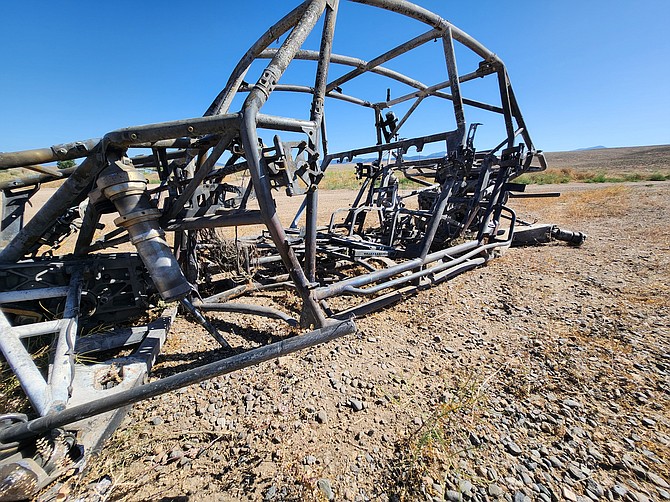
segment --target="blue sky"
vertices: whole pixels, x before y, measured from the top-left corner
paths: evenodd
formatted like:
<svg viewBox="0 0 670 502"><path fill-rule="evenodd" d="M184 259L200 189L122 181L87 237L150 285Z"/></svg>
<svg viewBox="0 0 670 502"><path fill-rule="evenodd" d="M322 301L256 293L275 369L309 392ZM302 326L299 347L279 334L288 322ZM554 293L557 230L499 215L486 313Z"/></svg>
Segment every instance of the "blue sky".
<svg viewBox="0 0 670 502"><path fill-rule="evenodd" d="M269 26L298 3L293 1L247 0L243 2L203 1L190 3L169 1L59 2L26 0L2 2L0 21L1 62L0 81L0 151L19 150L96 137L119 127L200 116L224 85L230 71L247 48ZM670 0L641 0L637 2L583 1L420 0L416 2L441 15L497 53L505 62L535 146L550 152L600 145L611 147L670 143L670 38L667 25L670 18ZM343 0L335 40L335 52L368 59L425 30L422 25ZM327 105L331 151L366 145L372 140L372 113L347 104ZM447 78L435 43L390 66L432 84ZM417 123L404 132L414 135L452 129L448 105L428 102L417 110ZM489 114L484 117L468 108L465 119L483 122L476 146L488 148L502 139L499 123ZM371 78L346 88L344 92L382 101L387 84ZM303 62L288 73L282 83L310 83L312 68ZM304 99L290 98L287 102L297 117L305 117L309 110ZM473 70L475 63L458 51L460 73ZM275 98L264 111L292 115ZM492 89L483 83L472 84L475 97L485 97ZM312 36L308 41L314 49L318 39ZM404 91L393 87L394 96Z"/></svg>

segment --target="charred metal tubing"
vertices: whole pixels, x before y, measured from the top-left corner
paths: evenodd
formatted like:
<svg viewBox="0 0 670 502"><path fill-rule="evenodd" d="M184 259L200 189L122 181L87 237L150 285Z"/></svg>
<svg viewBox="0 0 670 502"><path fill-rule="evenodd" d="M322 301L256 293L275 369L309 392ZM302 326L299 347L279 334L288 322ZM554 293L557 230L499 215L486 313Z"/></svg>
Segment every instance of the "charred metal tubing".
<svg viewBox="0 0 670 502"><path fill-rule="evenodd" d="M283 320L291 326L297 326L298 322L291 316L274 308L254 305L250 304L232 303L205 303L197 302L193 304L201 310L205 311L226 312L256 315L269 318Z"/></svg>
<svg viewBox="0 0 670 502"><path fill-rule="evenodd" d="M315 282L316 278L316 258L317 250L316 241L318 220L317 222L318 200L318 189L313 189L306 194L306 221L305 244L305 273L309 281Z"/></svg>
<svg viewBox="0 0 670 502"><path fill-rule="evenodd" d="M210 335L225 349L229 350L233 348L218 331L215 326L204 317L197 306L192 303L188 298L182 298L180 302L183 306L194 318L199 324L205 328Z"/></svg>
<svg viewBox="0 0 670 502"><path fill-rule="evenodd" d="M21 339L55 333L60 330L63 324L68 321L61 319L57 320L47 321L12 327L12 332Z"/></svg>
<svg viewBox="0 0 670 502"><path fill-rule="evenodd" d="M31 301L49 298L62 297L67 295L70 288L67 286L57 286L55 287L31 289L27 290L9 291L0 293L0 305L2 304L26 301Z"/></svg>
<svg viewBox="0 0 670 502"><path fill-rule="evenodd" d="M321 57L318 62L315 80L313 98L310 116L310 120L316 124L322 124L324 117L324 103L327 86L328 73L331 53L339 0L335 0L326 6L326 11L320 48ZM310 188L305 198L306 210L305 255L305 273L309 281L316 282L316 246L317 230L318 190L315 186ZM319 148L317 138L312 137L310 141L310 148L315 151ZM316 159L309 160L315 163Z"/></svg>
<svg viewBox="0 0 670 502"><path fill-rule="evenodd" d="M421 90L402 95L387 101L375 103L375 105L387 108L415 98L424 98L428 96L434 96L451 100L453 96L449 94L437 92L443 89L451 87L451 81L447 80L430 86L421 83ZM479 70L458 76L458 83L464 83L485 76L491 72ZM502 114L502 108L491 105L486 105L494 108L489 111L495 111ZM485 104L473 101L472 103ZM464 101L464 104L471 104ZM474 104L472 106L478 106Z"/></svg>
<svg viewBox="0 0 670 502"><path fill-rule="evenodd" d="M367 71L378 74L405 84L418 89L422 91L431 89L430 87L418 81L396 71L380 66L374 66ZM339 54L331 54L330 62L332 63L356 67L364 67L369 65L367 61L352 57ZM367 107L375 106L370 102L359 98L346 95L334 90L326 93L328 97L347 101ZM319 51L301 50L296 53L295 59L304 60L317 61L321 59ZM270 48L263 51L258 57L261 58L272 58L278 49ZM293 90L296 92L303 92L304 86L295 86L287 85L284 87L277 86L277 90ZM294 86L294 90L289 88Z"/></svg>
<svg viewBox="0 0 670 502"><path fill-rule="evenodd" d="M406 152L410 147L414 146L420 152L426 144L448 140L451 135L459 132L457 131L450 131L399 141L390 143L371 146L348 151L339 152L327 155L324 159L324 165L328 165L333 159L350 160L357 156L370 153L381 153L387 151L400 149Z"/></svg>
<svg viewBox="0 0 670 502"><path fill-rule="evenodd" d="M551 231L551 236L557 240L566 242L574 246L581 246L585 241L587 237L585 233L563 230L556 226L554 226Z"/></svg>
<svg viewBox="0 0 670 502"><path fill-rule="evenodd" d="M205 113L205 116L217 115L228 112L229 107L249 68L253 61L258 57L261 52L295 25L302 17L305 11L310 4L312 0L307 0L301 4L267 30L252 46L244 55L233 70L224 88L216 97Z"/></svg>
<svg viewBox="0 0 670 502"><path fill-rule="evenodd" d="M556 198L561 196L561 192L552 192L530 193L518 193L510 192L509 195L510 198L526 199L527 198Z"/></svg>
<svg viewBox="0 0 670 502"><path fill-rule="evenodd" d="M440 195L434 206L434 211L428 224L428 228L425 233L422 245L421 252L419 256L421 259L425 259L429 251L439 227L446 208L449 202L454 185L459 181L453 176L442 188Z"/></svg>
<svg viewBox="0 0 670 502"><path fill-rule="evenodd" d="M221 134L237 128L240 120L240 113L192 118L139 126L133 126L112 131L106 134L104 140L113 146L123 148L152 146L162 141L185 137L196 137L211 134ZM256 125L260 128L284 130L294 132L303 132L307 130L313 130L316 126L310 121L262 114L258 114Z"/></svg>
<svg viewBox="0 0 670 502"><path fill-rule="evenodd" d="M100 141L100 139L91 139L87 140L60 145L56 145L48 148L33 149L15 152L0 152L0 170L9 168L29 166L35 164L54 162L61 160L71 160L88 156Z"/></svg>
<svg viewBox="0 0 670 502"><path fill-rule="evenodd" d="M228 147L238 133L237 129L230 129L222 134L221 138L218 143L214 146L210 154L192 178L174 203L170 206L169 211L165 213L161 216L160 220L163 225L168 221L177 216L194 194L197 188L212 170L218 160Z"/></svg>
<svg viewBox="0 0 670 502"><path fill-rule="evenodd" d="M453 38L470 49L481 57L486 61L503 63L498 57L479 42L463 31L453 25L436 14L426 9L405 0L349 0L358 3L373 6L394 12L417 20L435 28L445 30L450 26Z"/></svg>
<svg viewBox="0 0 670 502"><path fill-rule="evenodd" d="M373 68L399 56L428 42L442 36L442 30L438 29L433 29L414 38L373 59L363 67L357 68L329 83L327 87L327 91L331 91L339 87L343 84L368 71Z"/></svg>
<svg viewBox="0 0 670 502"><path fill-rule="evenodd" d="M452 27L448 26L442 38L447 69L449 79L451 83L451 89L453 108L457 126L457 130L462 134L462 141L461 146L465 146L466 135L465 132L465 117L463 107L463 100L461 95L459 79L455 54L454 49L452 33Z"/></svg>
<svg viewBox="0 0 670 502"><path fill-rule="evenodd" d="M332 323L325 327L261 347L167 377L100 399L32 420L26 423L12 425L0 430L0 443L25 440L39 435L51 430L65 426L74 422L160 395L168 392L284 356L300 350L331 341L354 332L356 328L352 320Z"/></svg>
<svg viewBox="0 0 670 502"><path fill-rule="evenodd" d="M365 295L374 294L383 290L410 282L414 280L440 273L445 271L450 272L453 270L458 270L464 263L472 265L469 269L487 262L485 258L471 258L475 255L492 248L503 246L505 244L499 243L484 245L477 248L463 256L447 262L428 268L418 271L409 275L400 277L391 281L385 282L369 288L364 288L347 287L344 292L347 293Z"/></svg>
<svg viewBox="0 0 670 502"><path fill-rule="evenodd" d="M203 299L203 303L215 303L224 302L236 297L238 297L250 291L263 291L273 289L278 289L284 287L292 287L294 284L288 281L278 283L262 284L255 282L238 286Z"/></svg>
<svg viewBox="0 0 670 502"><path fill-rule="evenodd" d="M498 247L508 247L512 243L516 221L516 215L513 210L505 206L501 206L501 210L509 213L510 224L508 238L503 241L496 241L469 249L465 249L456 251L459 247L478 242L473 241L428 255L420 265L424 265L449 257L450 261L437 266L415 272L409 275L392 280L364 290L358 286L376 282L382 279L369 280L369 276L375 276L381 272L385 272L420 260L420 258L364 276L354 278L334 284L339 290L336 294L346 293L359 294L372 294L388 288L400 285L425 276L435 275L438 282L486 262L487 258L475 258L477 255ZM319 299L326 298L319 293L330 288L321 288L315 291L315 296ZM363 284L355 284L357 279L367 278ZM464 254L454 258L457 252L466 252ZM388 278L399 273L397 272L381 278ZM344 288L340 287L343 283L347 283Z"/></svg>
<svg viewBox="0 0 670 502"><path fill-rule="evenodd" d="M350 0L354 2L382 8L417 20L435 28L445 30L450 27L453 39L462 44L474 52L490 65L504 67L502 60L478 41L463 31L442 18L436 14L405 0ZM525 126L524 121L511 85L509 88L509 95L510 111L520 128L523 128L523 135L526 146L530 150L534 150L533 144Z"/></svg>
<svg viewBox="0 0 670 502"><path fill-rule="evenodd" d="M334 90L326 92L325 96L331 98L349 102L363 107L383 109L416 98L422 99L429 96L450 100L454 99L453 95L439 91L451 86L450 80L429 86L400 73L381 66L369 68L369 72L375 73L405 84L419 90L387 101L374 103L357 97L344 94ZM369 65L367 61L332 53L330 62L349 66L362 67ZM504 111L501 107L462 97L463 104L503 115ZM303 93L314 93L314 89L308 86L289 84L279 84L275 87L275 91L281 91ZM486 76L494 71L479 69L475 71L458 77L458 82L463 83ZM304 60L320 60L320 55L318 51L300 50L296 55L295 59ZM258 58L272 58L277 49L265 49ZM244 84L239 90L247 93L252 87Z"/></svg>
<svg viewBox="0 0 670 502"><path fill-rule="evenodd" d="M333 91L326 94L328 98L335 99L371 109L374 105L368 101L344 94ZM278 84L273 91L313 94L315 93L315 89L312 87L304 85L286 84ZM239 92L249 92L254 87L246 85L239 89Z"/></svg>
<svg viewBox="0 0 670 502"><path fill-rule="evenodd" d="M257 210L248 210L246 211L232 210L225 213L207 216L179 219L170 221L163 227L168 231L194 230L198 229L222 227L241 226L262 224L264 222L261 212Z"/></svg>
<svg viewBox="0 0 670 502"><path fill-rule="evenodd" d="M54 224L54 220L62 215L81 196L82 192L90 186L94 178L105 166L97 154L99 146L94 149L90 156L86 158L58 189L27 223L22 230L0 253L0 262L15 262L24 257L39 240Z"/></svg>
<svg viewBox="0 0 670 502"><path fill-rule="evenodd" d="M260 109L266 101L273 88L318 20L326 5L325 0L311 0L299 21L282 45L245 101L242 113L241 136L258 202L266 226L287 270L293 281L306 309L303 314L310 318L307 322L312 322L318 326L324 326L326 321L324 314L310 291L310 283L301 267L294 250L289 245L282 225L277 215L267 176L261 165L261 160L258 148L257 122ZM312 138L316 131L312 129Z"/></svg>
<svg viewBox="0 0 670 502"><path fill-rule="evenodd" d="M76 166L60 170L59 172L60 176L56 177L50 175L24 171L22 174L13 174L0 182L0 190L19 188L61 179L66 178L72 174L75 170Z"/></svg>
<svg viewBox="0 0 670 502"><path fill-rule="evenodd" d="M427 255L424 259L416 258L397 265L368 274L348 279L331 285L327 287L322 287L314 290L313 294L316 299L320 300L346 292L347 288L352 287L358 287L380 281L401 273L415 269L424 265L452 255L457 255L474 249L480 246L477 241L471 241Z"/></svg>

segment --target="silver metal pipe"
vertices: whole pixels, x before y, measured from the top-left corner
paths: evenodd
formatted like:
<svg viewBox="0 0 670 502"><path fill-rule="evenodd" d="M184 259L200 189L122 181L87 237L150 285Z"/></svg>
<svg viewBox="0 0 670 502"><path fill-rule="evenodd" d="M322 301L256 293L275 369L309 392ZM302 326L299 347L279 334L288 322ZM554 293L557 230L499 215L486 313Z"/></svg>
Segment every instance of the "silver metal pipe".
<svg viewBox="0 0 670 502"><path fill-rule="evenodd" d="M465 243L443 250L430 254L423 259L418 258L381 270L364 275L355 277L324 287L314 290L313 295L318 301L329 297L338 295L344 293L350 287L357 287L367 285L422 266L446 257L463 253L478 247L480 245L478 241L470 241Z"/></svg>
<svg viewBox="0 0 670 502"><path fill-rule="evenodd" d="M19 382L30 402L37 412L41 415L46 414L49 408L50 398L50 391L41 373L35 364L32 358L16 334L2 311L0 311L0 348L6 360Z"/></svg>
<svg viewBox="0 0 670 502"><path fill-rule="evenodd" d="M12 331L14 335L21 339L45 335L46 334L52 334L59 331L65 321L61 319L59 320L48 321L12 327Z"/></svg>
<svg viewBox="0 0 670 502"><path fill-rule="evenodd" d="M249 304L233 303L206 303L196 302L194 305L198 308L204 311L225 312L247 314L257 315L259 316L282 320L293 326L297 326L298 322L291 316L274 308Z"/></svg>
<svg viewBox="0 0 670 502"><path fill-rule="evenodd" d="M10 303L28 301L33 301L50 298L65 297L68 293L70 289L68 286L57 286L59 287L40 288L25 290L9 291L0 293L0 305Z"/></svg>
<svg viewBox="0 0 670 502"><path fill-rule="evenodd" d="M302 17L305 11L310 4L312 0L306 0L265 32L252 46L244 55L233 70L224 88L216 97L205 113L205 116L219 115L227 113L235 95L243 80L251 64L258 56L261 52L295 25Z"/></svg>
<svg viewBox="0 0 670 502"><path fill-rule="evenodd" d="M116 225L126 229L130 237L162 298L169 302L183 299L193 289L184 276L178 263L165 239L165 234L158 222L160 211L154 208L146 192L146 178L132 166L130 159L123 157L115 159L110 155L110 163L97 180L97 185L102 192L115 206L120 216L115 221Z"/></svg>
<svg viewBox="0 0 670 502"><path fill-rule="evenodd" d="M80 301L83 283L83 270L80 266L72 271L63 317L65 321L59 332L52 363L51 362L48 379L51 395L51 402L49 406L49 412L64 410L71 394L71 386L74 375L74 367L75 345L78 328Z"/></svg>

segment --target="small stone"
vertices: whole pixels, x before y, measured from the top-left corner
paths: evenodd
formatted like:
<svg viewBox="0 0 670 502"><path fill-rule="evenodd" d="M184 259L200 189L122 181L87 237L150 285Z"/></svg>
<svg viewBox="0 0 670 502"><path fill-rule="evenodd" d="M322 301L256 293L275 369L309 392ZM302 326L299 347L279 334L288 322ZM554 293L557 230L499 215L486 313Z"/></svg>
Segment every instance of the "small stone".
<svg viewBox="0 0 670 502"><path fill-rule="evenodd" d="M509 453L515 456L517 456L521 455L522 451L522 449L515 443L511 441L507 443L506 443L505 447Z"/></svg>
<svg viewBox="0 0 670 502"><path fill-rule="evenodd" d="M581 407L581 403L578 401L571 399L566 399L563 401L563 405L570 408L577 408Z"/></svg>
<svg viewBox="0 0 670 502"><path fill-rule="evenodd" d="M550 456L548 459L552 465L553 466L557 468L563 468L564 466L563 462L557 457L555 456Z"/></svg>
<svg viewBox="0 0 670 502"><path fill-rule="evenodd" d="M630 465L630 468L637 477L642 480L646 480L647 478L647 471L641 465L637 464L632 464L634 465Z"/></svg>
<svg viewBox="0 0 670 502"><path fill-rule="evenodd" d="M335 495L333 491L329 480L325 478L322 478L317 481L317 486L319 490L323 493L327 500L335 500Z"/></svg>
<svg viewBox="0 0 670 502"><path fill-rule="evenodd" d="M348 401L352 409L356 412L362 411L363 409L363 405L362 401L352 398Z"/></svg>
<svg viewBox="0 0 670 502"><path fill-rule="evenodd" d="M657 488L657 490L659 494L660 497L665 500L670 500L670 492L660 488Z"/></svg>
<svg viewBox="0 0 670 502"><path fill-rule="evenodd" d="M324 424L327 422L327 412L326 414L325 410L321 410L317 413L316 417L316 421L319 423Z"/></svg>
<svg viewBox="0 0 670 502"><path fill-rule="evenodd" d="M519 491L516 491L514 497L514 502L526 502L526 500L527 498L530 502L530 498L526 496L523 492Z"/></svg>
<svg viewBox="0 0 670 502"><path fill-rule="evenodd" d="M602 486L592 479L587 479L586 484L586 489L595 495L599 498L604 497L604 490Z"/></svg>
<svg viewBox="0 0 670 502"><path fill-rule="evenodd" d="M447 490L445 494L445 500L447 500L451 502L462 502L463 498L462 494L454 490Z"/></svg>
<svg viewBox="0 0 670 502"><path fill-rule="evenodd" d="M576 502L578 500L577 497L576 493L574 493L571 489L566 486L565 485L562 489L563 497L567 500L572 502Z"/></svg>
<svg viewBox="0 0 670 502"><path fill-rule="evenodd" d="M648 472L647 475L648 479L657 486L664 489L670 489L670 485L662 478L656 474L652 472Z"/></svg>
<svg viewBox="0 0 670 502"><path fill-rule="evenodd" d="M638 492L634 492L635 498L636 498L638 502L650 502L650 500L644 493ZM633 494L633 492L630 493Z"/></svg>
<svg viewBox="0 0 670 502"><path fill-rule="evenodd" d="M592 456L597 462L601 463L605 461L605 456L601 454L598 450L592 447L588 447L588 454Z"/></svg>
<svg viewBox="0 0 670 502"><path fill-rule="evenodd" d="M651 428L655 427L656 423L656 421L650 418L646 418L646 417L641 420L642 424L646 426L647 427Z"/></svg>
<svg viewBox="0 0 670 502"><path fill-rule="evenodd" d="M493 483L488 486L488 492L490 496L495 497L501 497L503 494L503 490L497 484Z"/></svg>
<svg viewBox="0 0 670 502"><path fill-rule="evenodd" d="M157 417L153 417L150 419L150 423L155 426L157 426L163 424L164 422L163 418L159 416L155 416Z"/></svg>
<svg viewBox="0 0 670 502"><path fill-rule="evenodd" d="M615 497L617 497L621 498L625 497L628 492L628 491L624 486L617 484L615 484L611 489L611 490Z"/></svg>
<svg viewBox="0 0 670 502"><path fill-rule="evenodd" d="M264 500L267 501L273 500L276 497L277 493L277 487L273 484L266 492L264 496Z"/></svg>
<svg viewBox="0 0 670 502"><path fill-rule="evenodd" d="M174 448L170 453L168 457L168 461L170 462L180 460L185 457L184 456L184 452L180 449L178 448Z"/></svg>
<svg viewBox="0 0 670 502"><path fill-rule="evenodd" d="M571 463L568 467L568 471L572 477L578 480L582 479L584 477L584 473L576 466L572 464Z"/></svg>
<svg viewBox="0 0 670 502"><path fill-rule="evenodd" d="M457 483L458 485L459 490L462 494L467 495L469 496L472 492L473 485L467 480L465 480L459 479Z"/></svg>

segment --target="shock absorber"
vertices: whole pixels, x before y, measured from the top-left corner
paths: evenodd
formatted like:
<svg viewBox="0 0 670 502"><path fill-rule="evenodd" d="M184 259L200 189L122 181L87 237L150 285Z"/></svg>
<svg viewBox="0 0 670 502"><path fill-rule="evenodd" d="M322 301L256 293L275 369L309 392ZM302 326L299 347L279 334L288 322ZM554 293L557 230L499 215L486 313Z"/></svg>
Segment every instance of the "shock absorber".
<svg viewBox="0 0 670 502"><path fill-rule="evenodd" d="M165 239L165 234L159 224L161 212L152 205L146 190L147 181L143 174L136 170L130 159L120 152L108 151L108 166L101 172L97 180L97 186L104 197L112 202L120 216L115 221L116 225L126 229L132 242L146 267L161 297L167 302L180 301L186 310L226 349L232 348L214 326L198 310L187 297L194 290L185 277L174 255L171 251Z"/></svg>
<svg viewBox="0 0 670 502"><path fill-rule="evenodd" d="M177 301L186 297L191 292L192 287L184 276L165 239L165 234L158 222L161 212L153 206L146 192L147 181L143 174L136 170L127 156L113 152L108 152L108 165L100 174L97 180L97 186L104 196L113 203L119 215L114 224L126 229L132 242L145 265L160 295L166 302Z"/></svg>

